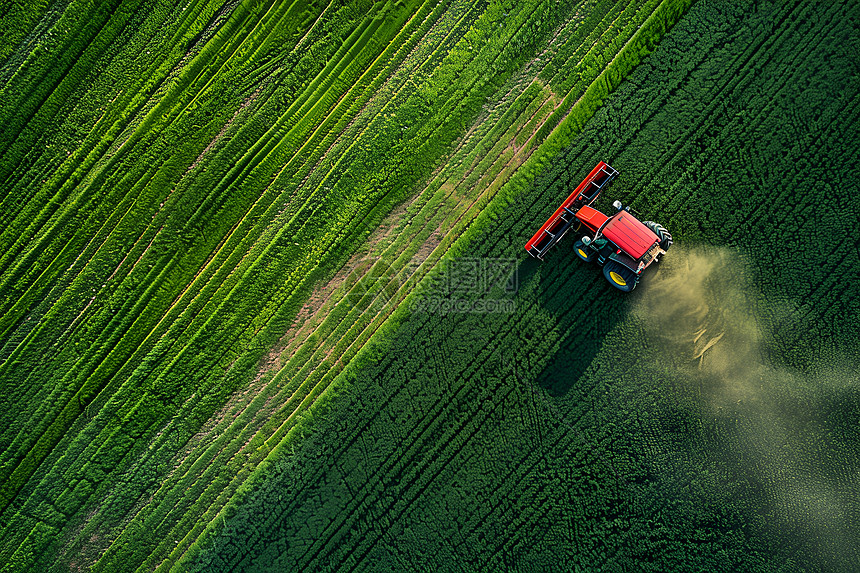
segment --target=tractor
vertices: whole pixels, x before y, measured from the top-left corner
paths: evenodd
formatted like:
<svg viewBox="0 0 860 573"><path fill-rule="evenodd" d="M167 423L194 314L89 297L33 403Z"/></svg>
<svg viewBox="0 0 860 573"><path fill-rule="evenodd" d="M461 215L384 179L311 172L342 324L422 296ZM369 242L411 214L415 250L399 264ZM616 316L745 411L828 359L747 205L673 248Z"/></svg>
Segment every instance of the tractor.
<svg viewBox="0 0 860 573"><path fill-rule="evenodd" d="M616 213L609 217L591 206L606 187L619 173L602 160L576 188L525 246L527 253L540 260L575 226L574 232L578 237L574 244L574 249L578 257L587 262L595 262L603 267L603 274L609 283L623 292L630 292L635 288L644 269L664 254L672 244L671 234L661 225L652 221L641 222L628 207L624 207L619 200L613 203Z"/></svg>

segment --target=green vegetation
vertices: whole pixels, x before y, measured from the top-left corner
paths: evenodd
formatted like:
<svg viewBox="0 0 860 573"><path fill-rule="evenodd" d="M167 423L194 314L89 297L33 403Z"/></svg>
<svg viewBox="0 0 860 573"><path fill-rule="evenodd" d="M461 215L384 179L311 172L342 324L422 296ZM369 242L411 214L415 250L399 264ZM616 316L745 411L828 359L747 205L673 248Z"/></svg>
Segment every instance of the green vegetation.
<svg viewBox="0 0 860 573"><path fill-rule="evenodd" d="M0 3L0 384L0 562L7 571L563 569L842 570L856 560L856 495L857 383L843 363L855 358L857 252L843 249L856 233L856 36L851 6L837 3L726 4L708 0L240 1L234 0ZM543 264L525 258L523 243L600 158L622 171L607 193L666 224L678 243L631 298L619 295L563 245Z"/></svg>
<svg viewBox="0 0 860 573"><path fill-rule="evenodd" d="M238 504L229 507L194 562L197 570L266 567L371 570L392 567L424 570L527 568L673 570L849 570L856 561L857 518L848 499L856 490L857 386L844 353L856 351L857 325L847 318L858 303L840 294L854 281L833 270L837 265L856 278L856 260L828 259L788 238L817 235L796 214L814 206L817 218L807 223L829 229L828 245L850 241L856 222L857 179L850 160L857 83L843 72L850 60L846 6L830 5L815 30L802 24L823 7L801 3L760 8L701 1L588 124L572 145L530 184L515 177L442 261L454 267L462 257L514 257L520 260L518 292L465 290L445 295L446 300L513 299L515 313L433 313L401 307L332 385L339 390L318 400L311 421L294 427L292 437L258 473ZM544 263L525 259L521 244L598 159L608 157L623 176L608 192L645 213L660 213L679 242L637 294L618 294L563 246ZM834 331L840 336L800 340L805 332ZM813 307L802 302L823 291L833 296ZM684 249L685 242L703 245L700 252ZM795 101L815 103L800 111ZM842 188L839 198L825 189Z"/></svg>
<svg viewBox="0 0 860 573"><path fill-rule="evenodd" d="M332 276L384 215L423 178L495 92L502 94L490 117L505 117L512 129L481 127L459 153L470 161L486 161L468 174L490 180L511 165L498 142L521 137L542 125L525 102L547 109L557 97L549 90L527 89L521 67L556 28L554 62L578 61L616 48L568 15L565 6L538 2L512 7L453 3L338 5L196 3L156 10L144 1L80 19L87 6L74 3L41 19L33 48L23 64L10 59L1 99L6 122L2 276L3 381L10 392L5 396L2 503L8 524L3 547L17 568L59 559L71 567L96 561L97 570L162 564L212 518L282 434L297 407L304 411L327 384L315 341L329 334L347 342L336 349L345 363L374 331L365 328L374 315L332 314L322 330L298 339L283 381L258 372L257 364L287 329L318 280ZM409 231L414 234L461 216L475 201L473 180L456 202L437 193L451 172L422 192L424 210ZM631 7L602 2L597 23L628 38L653 10L654 2ZM234 398L233 425L201 440L199 430L236 388L256 384L247 401ZM413 249L404 239L392 251Z"/></svg>

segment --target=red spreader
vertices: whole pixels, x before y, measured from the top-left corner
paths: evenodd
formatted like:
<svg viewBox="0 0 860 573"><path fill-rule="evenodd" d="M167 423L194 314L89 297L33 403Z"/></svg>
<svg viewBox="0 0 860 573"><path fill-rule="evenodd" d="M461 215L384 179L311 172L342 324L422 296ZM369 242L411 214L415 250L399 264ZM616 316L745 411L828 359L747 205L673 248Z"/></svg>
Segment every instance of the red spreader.
<svg viewBox="0 0 860 573"><path fill-rule="evenodd" d="M618 212L609 217L591 206L603 190L619 173L602 160L563 202L553 214L526 244L525 249L533 257L542 260L549 250L561 240L572 228L579 237L573 246L578 256L587 262L595 261L603 267L605 276L612 285L625 292L633 290L638 282L641 272L667 250L672 243L671 234L662 226L652 221L641 222L631 211L630 207L625 207L617 200L613 205Z"/></svg>

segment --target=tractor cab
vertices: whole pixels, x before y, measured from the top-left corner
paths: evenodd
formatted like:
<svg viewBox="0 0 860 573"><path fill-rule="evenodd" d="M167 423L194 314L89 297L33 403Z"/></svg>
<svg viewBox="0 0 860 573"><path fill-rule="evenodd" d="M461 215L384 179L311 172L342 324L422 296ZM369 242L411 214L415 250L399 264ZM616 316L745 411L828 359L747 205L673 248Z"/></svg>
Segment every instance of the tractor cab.
<svg viewBox="0 0 860 573"><path fill-rule="evenodd" d="M561 240L576 223L575 232L580 236L573 245L577 256L587 262L595 262L603 267L604 275L610 284L626 293L634 289L643 271L672 245L671 235L662 225L649 221L642 222L617 200L613 205L617 211L613 216L608 216L591 206L602 190L619 173L604 162L600 162L525 246L529 254L542 260L547 251Z"/></svg>

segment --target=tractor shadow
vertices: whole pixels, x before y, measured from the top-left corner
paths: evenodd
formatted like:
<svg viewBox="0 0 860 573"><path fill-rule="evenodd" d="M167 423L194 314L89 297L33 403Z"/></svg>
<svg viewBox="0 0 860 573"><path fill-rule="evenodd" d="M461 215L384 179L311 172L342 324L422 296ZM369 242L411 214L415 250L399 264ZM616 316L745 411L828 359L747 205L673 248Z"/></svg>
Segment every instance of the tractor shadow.
<svg viewBox="0 0 860 573"><path fill-rule="evenodd" d="M568 393L591 365L602 346L605 337L617 324L628 316L631 303L639 293L623 293L614 288L604 279L601 267L581 261L576 255L573 248L574 239L564 242L542 262L532 259L521 265L522 280L536 280L539 305L554 316L556 323L554 330L562 335L557 351L537 378L537 384L552 397L561 397ZM648 284L644 277L638 289Z"/></svg>

